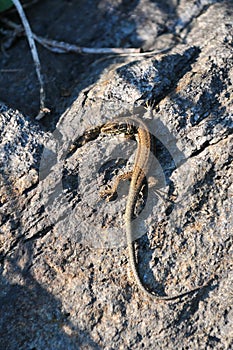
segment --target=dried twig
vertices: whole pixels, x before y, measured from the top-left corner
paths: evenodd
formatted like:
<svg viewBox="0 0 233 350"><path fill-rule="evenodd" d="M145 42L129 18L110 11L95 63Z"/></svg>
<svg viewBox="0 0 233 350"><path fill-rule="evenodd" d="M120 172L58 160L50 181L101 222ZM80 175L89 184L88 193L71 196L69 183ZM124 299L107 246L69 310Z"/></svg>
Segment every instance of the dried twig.
<svg viewBox="0 0 233 350"><path fill-rule="evenodd" d="M23 9L30 7L38 2L40 0L31 0L31 1L29 0L28 2L24 2L22 5ZM7 13L11 13L10 14L15 12L16 10L14 8L10 8ZM12 1L13 3L13 0Z"/></svg>
<svg viewBox="0 0 233 350"><path fill-rule="evenodd" d="M34 40L36 41L49 50L56 53L69 53L69 52L81 54L107 54L109 58L115 56L148 56L167 52L171 47L165 49L159 50L155 50L147 52L139 52L142 51L138 48L96 48L82 47L72 44L44 38L33 33L31 30L19 0L12 0L21 18L24 28L26 35L28 39L32 54L35 65L38 78L40 85L40 111L36 119L39 120L47 113L51 111L45 107L45 96L43 78L39 59ZM23 27L5 18L0 18L1 22L2 22L19 33L23 33Z"/></svg>
<svg viewBox="0 0 233 350"><path fill-rule="evenodd" d="M171 49L171 47L164 49L159 50L157 49L152 51L144 52L139 52L142 50L139 48L98 48L82 47L72 44L49 39L36 35L32 31L32 35L35 41L36 41L49 50L56 53L68 53L73 52L71 53L86 54L104 54L111 55L108 57L117 56L146 56L163 53ZM14 22L4 18L0 18L1 22L13 29L17 30L17 32L22 33L23 27L19 25Z"/></svg>
<svg viewBox="0 0 233 350"><path fill-rule="evenodd" d="M44 81L43 76L41 72L41 67L40 62L32 32L30 28L30 26L24 12L21 4L19 0L12 0L18 12L23 24L25 31L29 44L34 62L37 75L40 85L40 109L39 113L36 117L37 120L40 120L45 114L46 113L51 112L45 106L45 98Z"/></svg>
<svg viewBox="0 0 233 350"><path fill-rule="evenodd" d="M69 53L69 52L81 54L114 54L119 55L124 54L126 55L137 54L141 53L139 48L96 48L82 47L72 44L49 39L39 36L35 34L31 31L33 39L49 50L56 53ZM23 27L20 25L12 21L5 18L0 18L1 22L2 22L9 27L14 29L19 33L23 33Z"/></svg>
<svg viewBox="0 0 233 350"><path fill-rule="evenodd" d="M158 50L158 49L151 51L145 52L141 52L141 48L96 48L82 47L72 44L49 39L33 34L34 39L43 46L49 50L56 53L66 53L73 52L71 53L90 54L107 54L113 56L147 56L167 52L171 47L164 49Z"/></svg>
<svg viewBox="0 0 233 350"><path fill-rule="evenodd" d="M96 48L82 47L72 44L64 42L60 42L55 40L48 39L38 36L35 34L33 34L35 40L48 49L53 52L58 53L67 53L69 52L83 54L127 54L129 55L133 53L140 53L140 49L136 48Z"/></svg>

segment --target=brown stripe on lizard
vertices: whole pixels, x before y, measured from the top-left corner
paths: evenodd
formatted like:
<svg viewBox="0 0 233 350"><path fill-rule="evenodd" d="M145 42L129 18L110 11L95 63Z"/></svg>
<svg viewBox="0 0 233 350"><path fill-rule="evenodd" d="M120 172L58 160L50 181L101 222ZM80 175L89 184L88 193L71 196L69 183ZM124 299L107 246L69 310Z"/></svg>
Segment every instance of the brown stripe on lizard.
<svg viewBox="0 0 233 350"><path fill-rule="evenodd" d="M107 189L101 192L101 196L106 196L109 201L116 192L119 182L124 179L131 178L131 181L128 195L125 213L125 225L129 258L130 263L133 274L139 288L150 297L156 300L172 300L183 297L189 294L197 291L206 286L210 281L202 285L185 292L171 296L161 296L157 295L145 288L139 276L137 269L137 262L134 245L132 222L133 220L135 207L144 181L148 173L151 163L151 156L153 155L154 145L154 139L145 123L137 117L133 116L129 117L120 117L112 121L108 122L103 126L101 127L100 131L105 134L109 134L113 135L123 133L126 135L133 135L137 133L138 137L137 138L138 145L136 153L136 156L132 172L129 172L119 176L116 180L111 189Z"/></svg>

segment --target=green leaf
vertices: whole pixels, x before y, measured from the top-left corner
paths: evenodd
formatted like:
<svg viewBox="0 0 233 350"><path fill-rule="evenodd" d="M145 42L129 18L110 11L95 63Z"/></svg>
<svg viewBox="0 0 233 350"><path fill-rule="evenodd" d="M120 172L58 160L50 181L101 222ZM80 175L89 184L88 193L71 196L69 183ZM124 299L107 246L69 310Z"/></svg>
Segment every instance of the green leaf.
<svg viewBox="0 0 233 350"><path fill-rule="evenodd" d="M11 0L0 0L0 12L1 12L11 7L13 4Z"/></svg>

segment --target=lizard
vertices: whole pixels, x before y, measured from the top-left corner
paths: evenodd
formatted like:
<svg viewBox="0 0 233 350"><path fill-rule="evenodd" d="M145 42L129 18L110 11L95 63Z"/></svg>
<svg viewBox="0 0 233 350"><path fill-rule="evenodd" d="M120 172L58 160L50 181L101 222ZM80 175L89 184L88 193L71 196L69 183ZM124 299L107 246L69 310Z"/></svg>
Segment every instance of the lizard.
<svg viewBox="0 0 233 350"><path fill-rule="evenodd" d="M113 135L121 133L129 136L137 134L137 149L133 169L132 171L118 176L111 189L106 189L100 193L101 197L106 196L109 201L115 194L120 181L129 178L131 178L124 218L125 224L127 243L129 259L134 278L139 288L148 296L156 300L163 300L167 301L181 298L189 294L197 291L206 286L210 280L206 283L185 292L171 296L160 296L148 290L143 284L138 274L136 256L134 245L132 222L134 215L134 210L137 202L138 196L140 192L151 165L151 157L155 148L154 139L144 121L136 116L135 115L128 117L119 117L103 125L100 129L100 133Z"/></svg>

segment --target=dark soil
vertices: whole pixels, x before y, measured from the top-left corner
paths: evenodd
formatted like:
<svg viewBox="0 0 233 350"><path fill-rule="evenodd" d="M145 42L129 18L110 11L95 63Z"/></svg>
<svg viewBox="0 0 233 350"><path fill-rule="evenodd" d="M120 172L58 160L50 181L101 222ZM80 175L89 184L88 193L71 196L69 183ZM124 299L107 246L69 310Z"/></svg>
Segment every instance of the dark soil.
<svg viewBox="0 0 233 350"><path fill-rule="evenodd" d="M113 5L110 1L89 0L85 1L65 0L45 0L34 3L25 10L33 32L43 37L67 42L81 46L94 47L143 47L144 42L137 33L136 23L132 19L127 22L128 14L137 7L139 1L115 1ZM0 22L1 55L0 60L0 100L9 106L18 110L31 117L36 117L39 107L39 86L27 39L22 35L18 35L11 29L4 24ZM73 98L77 97L78 92L83 88L82 78L88 74L90 65L102 56L98 55L64 54L56 54L37 44L41 64L46 84L46 107L50 108L52 113L43 119L42 123L50 129L55 127L56 122L61 114L70 104ZM17 23L22 24L16 10L12 9L1 14L0 19L4 17ZM158 1L156 6L162 7L164 13L168 15L172 8ZM158 34L166 32L167 28L162 25L158 29ZM105 68L110 61L104 63Z"/></svg>
<svg viewBox="0 0 233 350"><path fill-rule="evenodd" d="M32 30L39 35L80 45L90 45L94 40L93 36L95 35L93 29L98 20L98 16L101 16L96 5L99 1L85 1L47 0L45 1L39 1L27 9L26 13L31 25ZM0 80L0 99L11 107L16 108L28 115L33 117L37 114L39 106L39 86L28 43L25 36L15 38L14 42L9 49L3 50L0 59L0 67L1 71ZM81 80L80 76L97 57L71 54L55 54L37 44L37 46L44 76L45 76L47 101L46 104L52 111L52 119L50 114L47 118L50 120L58 117L70 103L70 96L74 88ZM15 12L13 15L10 11L1 15L20 24L20 20ZM14 35L13 31L9 31L7 37L2 35L2 47ZM46 118L42 122L46 123Z"/></svg>

